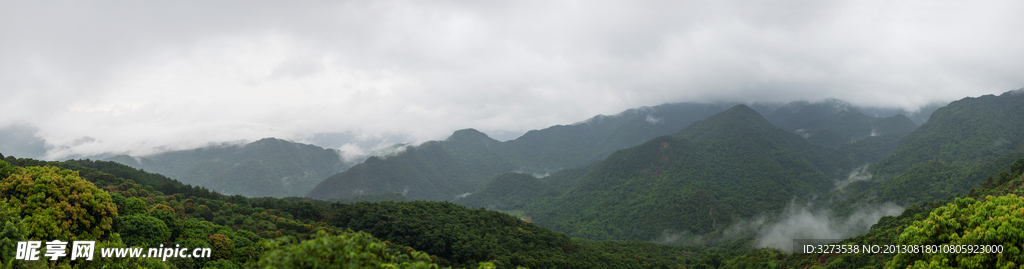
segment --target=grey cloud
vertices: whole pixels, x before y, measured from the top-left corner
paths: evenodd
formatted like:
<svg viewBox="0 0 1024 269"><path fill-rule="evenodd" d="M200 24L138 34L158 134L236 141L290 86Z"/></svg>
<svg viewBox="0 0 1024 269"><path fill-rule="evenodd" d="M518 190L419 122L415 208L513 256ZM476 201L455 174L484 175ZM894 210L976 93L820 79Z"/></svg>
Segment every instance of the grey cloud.
<svg viewBox="0 0 1024 269"><path fill-rule="evenodd" d="M417 140L440 139L458 129L472 127L508 138L528 130L580 121L597 114L613 114L628 108L671 102L694 101L782 102L836 98L861 106L902 107L912 111L922 105L1020 88L1024 84L1023 37L1016 32L1024 26L1024 4L1012 0L966 4L955 1L861 1L695 2L530 1L484 2L443 1L241 2L191 3L150 1L126 3L16 3L0 11L0 94L0 128L20 121L39 127L39 136L55 146L48 158L113 151L143 153L159 149L187 148L215 142L257 139L270 136L298 140L316 133L398 134ZM96 142L74 145L83 137L94 137Z"/></svg>

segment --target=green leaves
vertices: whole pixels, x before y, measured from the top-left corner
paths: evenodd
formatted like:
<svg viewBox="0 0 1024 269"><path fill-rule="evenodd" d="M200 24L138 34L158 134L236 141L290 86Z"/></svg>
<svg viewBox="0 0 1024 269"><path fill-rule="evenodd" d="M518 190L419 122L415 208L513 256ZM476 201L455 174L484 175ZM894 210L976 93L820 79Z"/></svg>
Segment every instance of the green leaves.
<svg viewBox="0 0 1024 269"><path fill-rule="evenodd" d="M299 242L293 238L286 237L274 240L266 243L267 251L258 263L258 268L440 268L437 264L433 263L429 255L419 251L409 251L404 253L397 249L390 247L390 243L381 241L366 233L348 231L332 236L320 231L315 238Z"/></svg>
<svg viewBox="0 0 1024 269"><path fill-rule="evenodd" d="M135 214L122 217L120 233L124 243L129 246L148 247L155 247L168 241L171 235L171 231L168 227L162 220L143 214Z"/></svg>
<svg viewBox="0 0 1024 269"><path fill-rule="evenodd" d="M931 212L928 218L922 221L916 221L904 230L897 243L903 245L937 245L945 248L952 247L970 247L981 246L980 250L970 253L948 253L949 251L898 254L886 266L890 268L905 268L911 264L915 267L924 266L931 268L1003 268L1008 266L1012 268L1024 264L1024 207L1024 198L1011 194L1004 196L987 196L982 202L971 198L958 198L954 202L938 208ZM993 252L997 246L999 253Z"/></svg>
<svg viewBox="0 0 1024 269"><path fill-rule="evenodd" d="M81 179L75 171L46 166L47 167L30 167L18 168L0 184L0 195L9 205L21 209L28 238L35 240L95 240L104 238L112 228L113 219L117 216L117 208L108 194L98 189L91 183Z"/></svg>
<svg viewBox="0 0 1024 269"><path fill-rule="evenodd" d="M0 178L6 179L9 176L15 171L14 167L10 164L2 160L0 160Z"/></svg>

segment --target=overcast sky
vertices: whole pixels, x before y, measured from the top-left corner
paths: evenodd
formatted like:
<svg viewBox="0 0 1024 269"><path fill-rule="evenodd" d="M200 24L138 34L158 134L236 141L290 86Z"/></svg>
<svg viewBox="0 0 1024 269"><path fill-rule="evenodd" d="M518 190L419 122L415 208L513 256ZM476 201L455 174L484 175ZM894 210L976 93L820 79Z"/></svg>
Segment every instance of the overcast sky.
<svg viewBox="0 0 1024 269"><path fill-rule="evenodd" d="M1024 87L1024 5L1022 1L353 1L60 1L4 1L0 16L0 127L22 124L38 128L36 135L52 146L46 158L113 152L144 154L157 149L186 149L211 143L275 137L300 141L316 133L349 132L366 137L397 133L420 141L442 139L455 130L470 127L499 136L579 121L598 114L614 114L628 108L686 101L782 102L836 98L858 105L895 106L913 109L930 102L999 93Z"/></svg>

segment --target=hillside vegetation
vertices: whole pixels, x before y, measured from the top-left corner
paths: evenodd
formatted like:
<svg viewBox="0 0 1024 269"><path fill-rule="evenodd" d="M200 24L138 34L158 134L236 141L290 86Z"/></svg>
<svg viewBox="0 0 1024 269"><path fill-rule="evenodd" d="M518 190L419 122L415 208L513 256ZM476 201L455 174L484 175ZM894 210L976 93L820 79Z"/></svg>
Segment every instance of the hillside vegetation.
<svg viewBox="0 0 1024 269"><path fill-rule="evenodd" d="M1002 253L911 253L799 253L787 254L775 249L755 249L726 260L721 268L940 268L1016 268L1023 264L1021 252L1024 248L1024 215L1021 215L1024 202L1024 158L1017 160L993 177L991 184L987 182L965 194L913 204L898 216L885 216L873 225L868 233L841 241L833 244L854 246L889 245L932 245L936 246L977 245L999 246L1003 249Z"/></svg>
<svg viewBox="0 0 1024 269"><path fill-rule="evenodd" d="M602 242L580 241L501 213L464 207L444 202L395 202L344 204L297 198L248 198L238 195L229 196L183 184L163 176L145 172L112 162L84 160L55 162L0 157L0 175L5 179L0 186L4 198L0 200L1 250L12 254L18 241L64 239L98 239L98 247L154 247L159 244L175 244L191 248L209 247L213 250L211 258L153 258L97 259L93 261L63 259L32 261L14 260L9 256L0 256L0 263L14 268L288 268L346 268L351 265L392 265L398 268L436 268L440 266L453 266L457 268L514 268L518 266L538 268L676 268L720 262L718 258L709 261L707 251L695 248L673 247L643 242ZM35 197L54 188L31 186L61 182L78 186L98 198L100 207L90 207L93 203L58 207L42 204L29 206L44 211L28 212L20 210L22 204L44 202L40 200L24 200L18 197ZM104 215L95 225L69 229L59 223L65 219L38 216L60 216L62 211L81 212L91 216ZM61 203L60 199L45 203Z"/></svg>
<svg viewBox="0 0 1024 269"><path fill-rule="evenodd" d="M897 141L917 126L907 118L900 115L880 119L867 117L847 105L834 102L785 106L774 111L792 110L786 117L804 117L804 120L792 120L788 123L808 133L790 132L773 125L752 108L740 105L692 124L671 136L659 137L634 147L621 150L599 162L560 171L542 179L534 185L510 184L506 178L495 177L479 190L454 202L463 205L504 210L520 210L539 224L577 237L597 239L659 240L664 234L701 234L721 232L736 220L778 213L795 199L805 201L833 190L839 180L863 164L879 160L896 148ZM839 140L815 140L810 138L825 133L855 133ZM533 181L523 176L520 182ZM558 191L543 191L549 187ZM772 112L778 118L781 112Z"/></svg>
<svg viewBox="0 0 1024 269"><path fill-rule="evenodd" d="M1019 90L1005 93L999 96L989 95L973 98L964 98L937 110L929 121L900 140L898 149L889 156L870 166L866 171L872 176L870 180L854 183L845 194L839 195L837 210L846 211L866 203L894 202L904 204L934 200L965 193L977 184L986 180L986 176L995 174L1019 158L1024 157L1024 112L1024 95Z"/></svg>
<svg viewBox="0 0 1024 269"><path fill-rule="evenodd" d="M577 185L549 202L533 204L529 208L538 224L564 232L571 236L595 239L618 239L653 240L664 231L684 231L704 233L725 227L738 219L762 213L779 211L795 197L805 197L813 193L827 191L833 183L808 160L815 152L803 138L773 126L756 112L745 106L739 105L729 110L693 124L672 136L663 136L629 149L619 151L604 160L580 179Z"/></svg>
<svg viewBox="0 0 1024 269"><path fill-rule="evenodd" d="M581 124L549 128L516 140L500 142L472 129L458 131L447 140L427 142L386 157L373 157L309 191L332 201L301 197L246 197L186 184L168 177L109 161L77 160L54 162L0 156L0 251L12 253L20 240L96 240L99 247L150 247L161 244L213 249L211 258L161 260L156 258L21 261L0 255L0 268L339 268L358 266L397 268L903 268L1018 268L1024 248L1024 128L1024 93L1010 92L1001 95L962 99L936 111L929 121L915 130L913 121L900 115L878 119L834 101L768 108L737 105L628 147L616 144L652 134L654 128L671 121L656 110L632 110L616 117L597 117ZM862 205L892 202L907 208L897 216L883 216L865 234L838 241L838 245L957 245L965 243L999 246L1003 253L790 253L776 249L754 247L758 239L774 231L763 225L780 219L793 204L815 204L832 219L849 214ZM278 157L240 157L242 151L203 149L181 155L207 159L210 164L179 163L197 172L221 171L215 159L260 160L231 169L248 178L264 173L317 163L318 158L258 165L303 152L302 147L276 140L261 140L265 149L282 151ZM679 241L680 234L716 240ZM266 187L253 178L250 188ZM561 134L545 139L544 132ZM515 211L516 217L496 210Z"/></svg>
<svg viewBox="0 0 1024 269"><path fill-rule="evenodd" d="M458 204L471 208L481 208L506 210L519 209L523 208L539 199L556 196L562 194L557 190L544 183L532 175L512 172L498 175L490 180L478 191L470 195L457 200Z"/></svg>
<svg viewBox="0 0 1024 269"><path fill-rule="evenodd" d="M495 140L474 129L459 130L443 141L430 141L417 146L407 146L396 154L382 158L372 157L348 170L328 177L305 196L320 199L335 199L366 194L387 193L402 193L412 200L452 201L461 195L475 191L491 178L501 173L514 172L542 175L598 161L615 151L636 145L655 137L673 133L694 122L728 109L730 104L711 104L679 103L632 109L610 116L599 115L585 121L570 125L559 125L528 132L517 139L503 142Z"/></svg>

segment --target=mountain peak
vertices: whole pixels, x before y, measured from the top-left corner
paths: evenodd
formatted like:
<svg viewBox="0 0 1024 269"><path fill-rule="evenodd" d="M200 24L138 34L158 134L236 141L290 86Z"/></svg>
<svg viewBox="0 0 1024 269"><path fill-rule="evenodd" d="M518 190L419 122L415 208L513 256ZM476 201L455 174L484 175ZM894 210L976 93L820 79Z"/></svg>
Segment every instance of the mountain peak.
<svg viewBox="0 0 1024 269"><path fill-rule="evenodd" d="M744 104L738 104L727 110L722 113L744 113L756 115L760 115L757 112L748 106Z"/></svg>
<svg viewBox="0 0 1024 269"><path fill-rule="evenodd" d="M726 121L742 121L748 123L757 123L762 122L765 124L770 124L761 114L749 107L743 104L739 104L725 111L707 118L697 123L705 122Z"/></svg>
<svg viewBox="0 0 1024 269"><path fill-rule="evenodd" d="M678 132L674 136L688 139L695 142L730 141L734 142L739 141L746 141L762 139L773 140L778 139L791 140L794 135L776 127L767 120L760 114L748 106L740 104L733 107L723 112L716 114L705 119L694 123Z"/></svg>
<svg viewBox="0 0 1024 269"><path fill-rule="evenodd" d="M258 143L274 143L274 142L278 143L285 142L289 142L284 140L271 137L266 137L253 142L252 141L253 144Z"/></svg>
<svg viewBox="0 0 1024 269"><path fill-rule="evenodd" d="M446 140L450 141L455 140L459 140L473 138L477 138L477 139L481 138L492 139L488 135L477 130L472 128L465 128L467 129L462 129L454 132L451 136L449 136Z"/></svg>

